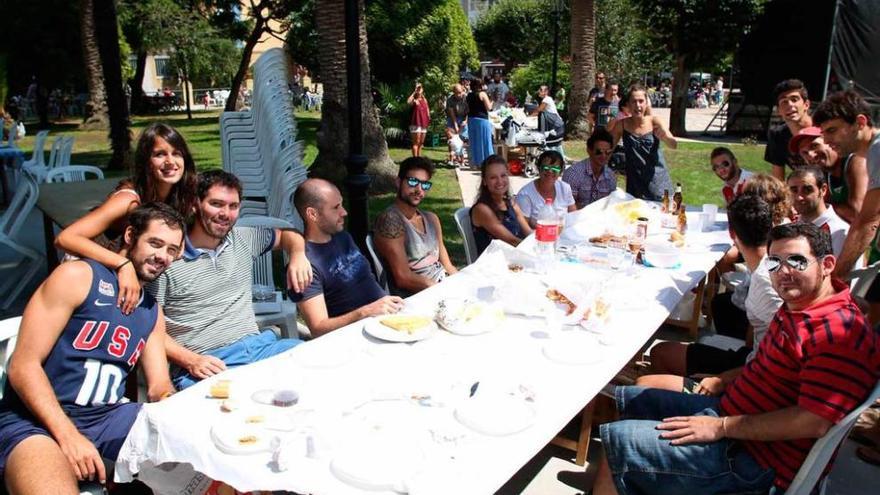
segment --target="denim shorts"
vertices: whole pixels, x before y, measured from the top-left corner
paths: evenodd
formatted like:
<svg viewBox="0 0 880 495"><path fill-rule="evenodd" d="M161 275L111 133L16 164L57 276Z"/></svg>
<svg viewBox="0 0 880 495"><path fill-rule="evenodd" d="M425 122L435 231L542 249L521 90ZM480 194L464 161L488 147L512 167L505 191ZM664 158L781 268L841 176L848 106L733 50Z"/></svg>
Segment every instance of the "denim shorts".
<svg viewBox="0 0 880 495"><path fill-rule="evenodd" d="M222 360L227 368L231 368L248 364L277 355L294 347L303 341L296 339L279 339L272 329L264 329L260 333L249 335L227 346L212 350L204 353L218 358ZM172 382L177 390L182 390L197 383L199 379L195 378L183 369L179 369L173 378Z"/></svg>
<svg viewBox="0 0 880 495"><path fill-rule="evenodd" d="M600 431L608 462L617 491L621 494L682 494L687 493L766 494L772 486L775 474L773 470L761 467L739 442L725 439L708 444L671 445L670 440L661 439L656 428L660 420L667 417L701 415L718 416L718 398L700 395L688 395L670 391L637 387L618 387L614 393L622 420L602 425Z"/></svg>

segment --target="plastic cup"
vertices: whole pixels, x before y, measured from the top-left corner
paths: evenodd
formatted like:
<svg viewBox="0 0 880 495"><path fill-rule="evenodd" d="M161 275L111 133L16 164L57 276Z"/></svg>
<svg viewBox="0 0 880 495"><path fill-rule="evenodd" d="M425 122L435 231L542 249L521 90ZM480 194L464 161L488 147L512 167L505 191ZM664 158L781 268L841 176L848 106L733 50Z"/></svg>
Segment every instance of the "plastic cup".
<svg viewBox="0 0 880 495"><path fill-rule="evenodd" d="M716 222L716 218L718 211L718 206L714 204L704 204L702 208L703 213L706 213L712 215L708 218L710 219L710 224L714 224Z"/></svg>

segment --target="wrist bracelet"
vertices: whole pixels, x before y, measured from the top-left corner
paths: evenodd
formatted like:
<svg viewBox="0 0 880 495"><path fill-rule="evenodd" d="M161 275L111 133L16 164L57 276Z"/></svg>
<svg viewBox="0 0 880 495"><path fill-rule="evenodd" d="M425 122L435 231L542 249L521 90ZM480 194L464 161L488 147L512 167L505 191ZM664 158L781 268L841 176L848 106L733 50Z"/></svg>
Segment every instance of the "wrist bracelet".
<svg viewBox="0 0 880 495"><path fill-rule="evenodd" d="M722 417L722 434L724 438L727 438L726 424L727 416L723 416L725 417Z"/></svg>
<svg viewBox="0 0 880 495"><path fill-rule="evenodd" d="M125 261L117 266L114 271L116 271L118 272L121 268L130 263L131 263L131 261L130 259L126 259Z"/></svg>

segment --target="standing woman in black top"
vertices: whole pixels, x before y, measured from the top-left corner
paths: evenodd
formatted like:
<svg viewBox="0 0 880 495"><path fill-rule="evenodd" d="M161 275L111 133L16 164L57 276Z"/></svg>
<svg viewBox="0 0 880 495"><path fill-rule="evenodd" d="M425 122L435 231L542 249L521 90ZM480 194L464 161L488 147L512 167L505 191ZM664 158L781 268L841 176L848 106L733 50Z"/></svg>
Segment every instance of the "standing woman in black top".
<svg viewBox="0 0 880 495"><path fill-rule="evenodd" d="M476 168L480 166L486 158L492 154L493 150L492 145L494 130L488 118L488 111L492 108L492 103L484 89L482 81L478 79L473 79L470 84L471 91L466 98L469 110L468 117L468 134L470 146L469 158L471 167Z"/></svg>

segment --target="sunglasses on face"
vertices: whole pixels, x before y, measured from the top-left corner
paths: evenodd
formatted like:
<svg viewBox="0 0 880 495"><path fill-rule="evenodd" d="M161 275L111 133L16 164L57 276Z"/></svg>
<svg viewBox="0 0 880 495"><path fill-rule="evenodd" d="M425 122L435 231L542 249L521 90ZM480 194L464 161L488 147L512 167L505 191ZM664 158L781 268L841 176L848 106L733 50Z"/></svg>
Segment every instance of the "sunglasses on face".
<svg viewBox="0 0 880 495"><path fill-rule="evenodd" d="M593 151L594 156L595 155L602 156L610 156L613 154L613 150L607 150L605 151L597 149Z"/></svg>
<svg viewBox="0 0 880 495"><path fill-rule="evenodd" d="M556 173L557 174L561 173L561 166L555 165L541 165L540 168L541 171L550 172Z"/></svg>
<svg viewBox="0 0 880 495"><path fill-rule="evenodd" d="M766 260L767 271L771 273L778 271L782 267L783 263L789 267L799 272L805 271L809 265L818 261L818 259L809 260L805 255L797 254L793 254L784 258L774 255L768 256Z"/></svg>
<svg viewBox="0 0 880 495"><path fill-rule="evenodd" d="M721 168L728 168L731 166L731 162L726 160L720 163L716 164L712 164L712 168L714 172L715 171Z"/></svg>
<svg viewBox="0 0 880 495"><path fill-rule="evenodd" d="M432 181L422 181L414 177L406 177L406 181L409 187L416 187L420 185L422 190L426 192L430 190L432 186Z"/></svg>

